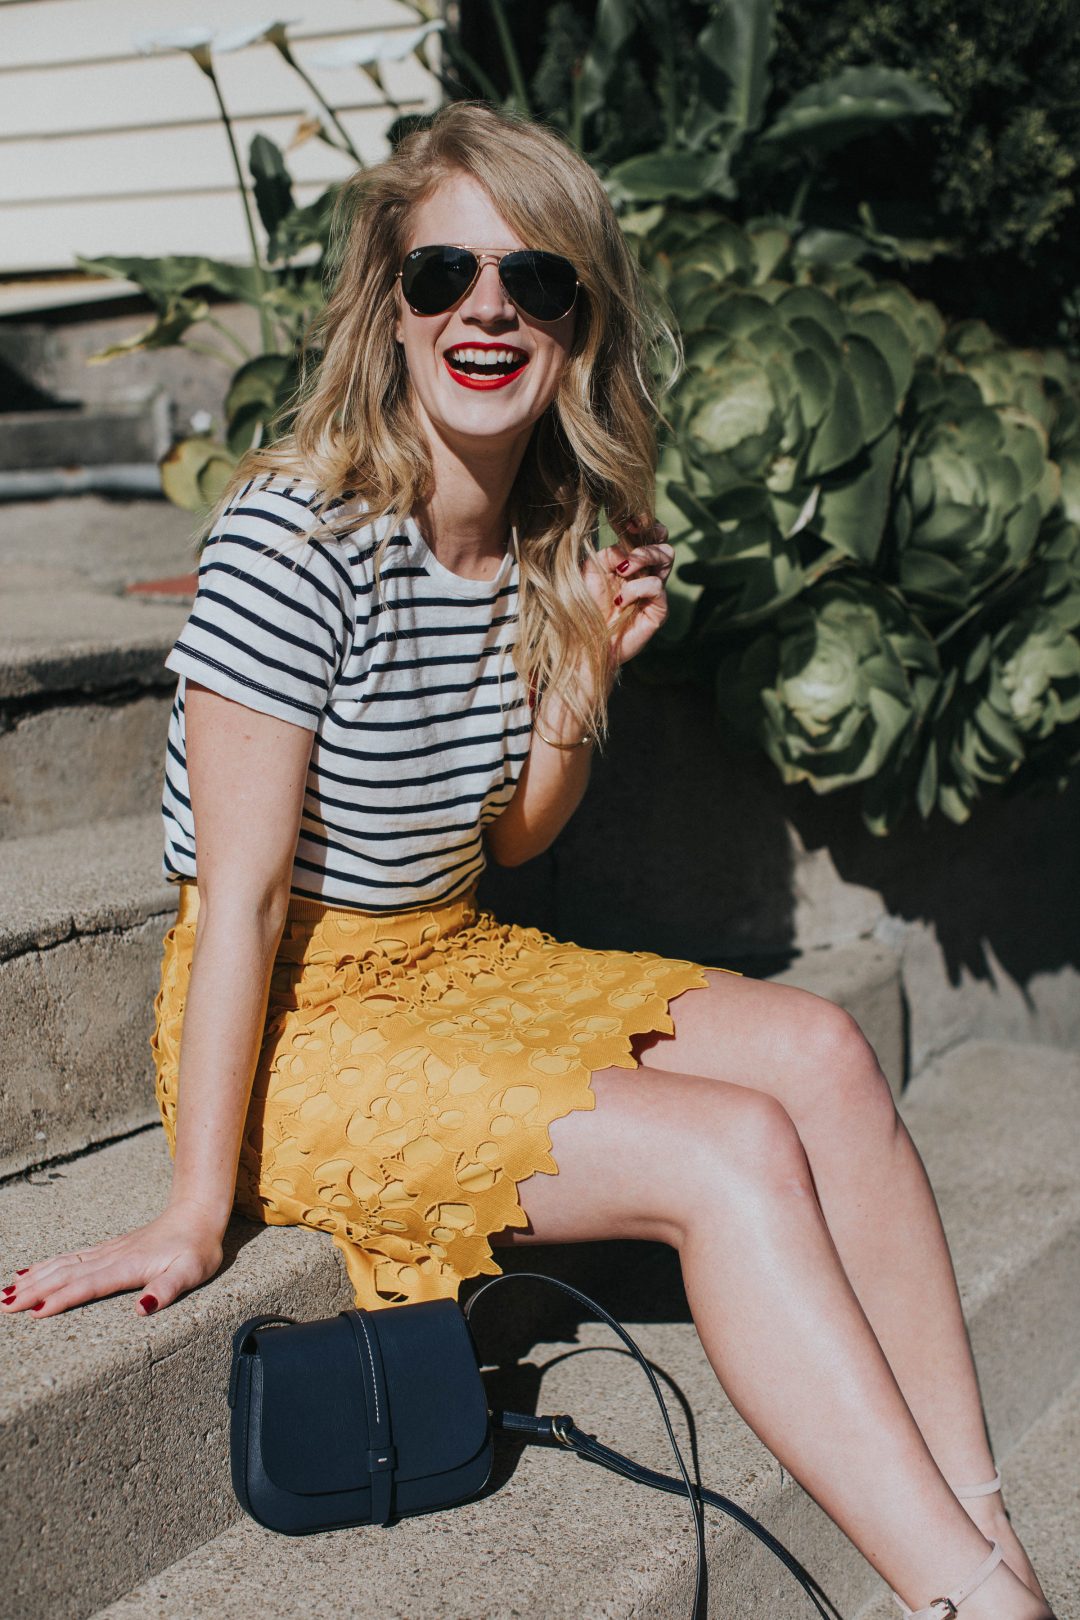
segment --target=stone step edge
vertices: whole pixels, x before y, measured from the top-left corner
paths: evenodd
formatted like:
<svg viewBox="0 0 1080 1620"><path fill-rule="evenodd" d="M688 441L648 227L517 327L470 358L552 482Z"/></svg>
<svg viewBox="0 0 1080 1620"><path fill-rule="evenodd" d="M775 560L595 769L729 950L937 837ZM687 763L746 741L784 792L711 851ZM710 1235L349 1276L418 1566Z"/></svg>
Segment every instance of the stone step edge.
<svg viewBox="0 0 1080 1620"><path fill-rule="evenodd" d="M16 723L23 714L66 705L79 705L93 699L104 700L138 697L147 691L173 691L177 677L163 665L180 629L179 623L170 633L162 629L132 635L128 640L61 647L53 651L0 649L0 705ZM148 611L148 604L132 601L132 613Z"/></svg>
<svg viewBox="0 0 1080 1620"><path fill-rule="evenodd" d="M4 840L3 845L7 900L0 924L0 962L30 951L41 951L78 935L123 931L176 907L177 895L161 874L162 830L159 812L97 820L80 826Z"/></svg>

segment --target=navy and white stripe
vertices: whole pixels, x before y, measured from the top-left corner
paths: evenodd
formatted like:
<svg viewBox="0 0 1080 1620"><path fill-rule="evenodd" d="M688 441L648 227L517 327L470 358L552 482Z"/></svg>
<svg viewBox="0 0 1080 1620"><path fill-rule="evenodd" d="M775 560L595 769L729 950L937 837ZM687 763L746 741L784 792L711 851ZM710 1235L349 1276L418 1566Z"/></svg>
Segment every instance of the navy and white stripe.
<svg viewBox="0 0 1080 1620"><path fill-rule="evenodd" d="M429 551L414 520L375 526L358 514L355 528L342 538L313 538L315 487L280 478L261 478L237 494L202 553L194 607L165 665L180 676L169 727L162 811L165 835L164 874L172 880L196 874L196 835L186 768L185 697L188 678L261 712L315 732L291 892L366 911L399 911L448 900L470 889L484 866L481 832L510 801L528 753L531 722L526 692L513 664L518 581L516 559L509 551L492 581L469 580L448 572ZM376 591L373 560L378 541L389 532Z"/></svg>

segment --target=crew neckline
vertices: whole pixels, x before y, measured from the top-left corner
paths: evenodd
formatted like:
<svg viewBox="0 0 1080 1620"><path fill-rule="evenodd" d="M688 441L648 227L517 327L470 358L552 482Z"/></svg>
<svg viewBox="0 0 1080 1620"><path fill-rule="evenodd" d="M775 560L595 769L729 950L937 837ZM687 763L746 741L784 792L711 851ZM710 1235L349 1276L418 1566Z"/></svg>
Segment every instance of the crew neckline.
<svg viewBox="0 0 1080 1620"><path fill-rule="evenodd" d="M448 583L459 594L471 596L486 596L497 590L505 583L511 572L514 562L514 547L512 541L508 544L498 569L494 575L486 579L476 579L461 575L447 568L440 562L426 542L415 517L410 514L405 521L405 526L413 545L431 573Z"/></svg>

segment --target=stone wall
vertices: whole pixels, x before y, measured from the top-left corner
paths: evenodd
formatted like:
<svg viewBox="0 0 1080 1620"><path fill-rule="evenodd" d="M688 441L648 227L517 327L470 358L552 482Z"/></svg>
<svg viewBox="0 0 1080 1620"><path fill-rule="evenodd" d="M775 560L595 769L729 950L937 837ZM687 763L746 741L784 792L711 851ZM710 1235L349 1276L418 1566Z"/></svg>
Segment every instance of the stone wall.
<svg viewBox="0 0 1080 1620"><path fill-rule="evenodd" d="M863 826L852 794L818 797L806 788L785 788L764 755L742 751L725 730L705 691L648 685L630 669L613 700L611 737L578 813L549 853L518 869L492 869L485 877L480 898L506 919L531 923L586 946L642 948L764 974L799 956L865 938L884 942L898 955L906 998L910 1071L915 1074L937 1053L973 1034L1080 1047L1080 784L1063 796L991 798L960 828L938 817L925 827L914 816L889 838L874 838Z"/></svg>

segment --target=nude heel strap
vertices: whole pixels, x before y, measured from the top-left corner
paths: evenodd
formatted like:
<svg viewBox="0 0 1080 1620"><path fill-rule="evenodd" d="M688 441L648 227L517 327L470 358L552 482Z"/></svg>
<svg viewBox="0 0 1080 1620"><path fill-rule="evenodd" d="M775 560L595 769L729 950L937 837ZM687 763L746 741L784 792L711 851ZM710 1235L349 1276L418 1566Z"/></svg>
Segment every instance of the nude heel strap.
<svg viewBox="0 0 1080 1620"><path fill-rule="evenodd" d="M967 1499L991 1495L1002 1489L1002 1481L1000 1472L996 1471L993 1480L981 1484L952 1486L953 1494L959 1499Z"/></svg>
<svg viewBox="0 0 1080 1620"><path fill-rule="evenodd" d="M991 1552L965 1584L956 1588L950 1593L932 1600L929 1606L919 1611L910 1611L897 1596L896 1601L904 1614L911 1620L955 1620L959 1605L985 1582L1003 1559L1003 1550L1000 1544L994 1541Z"/></svg>

